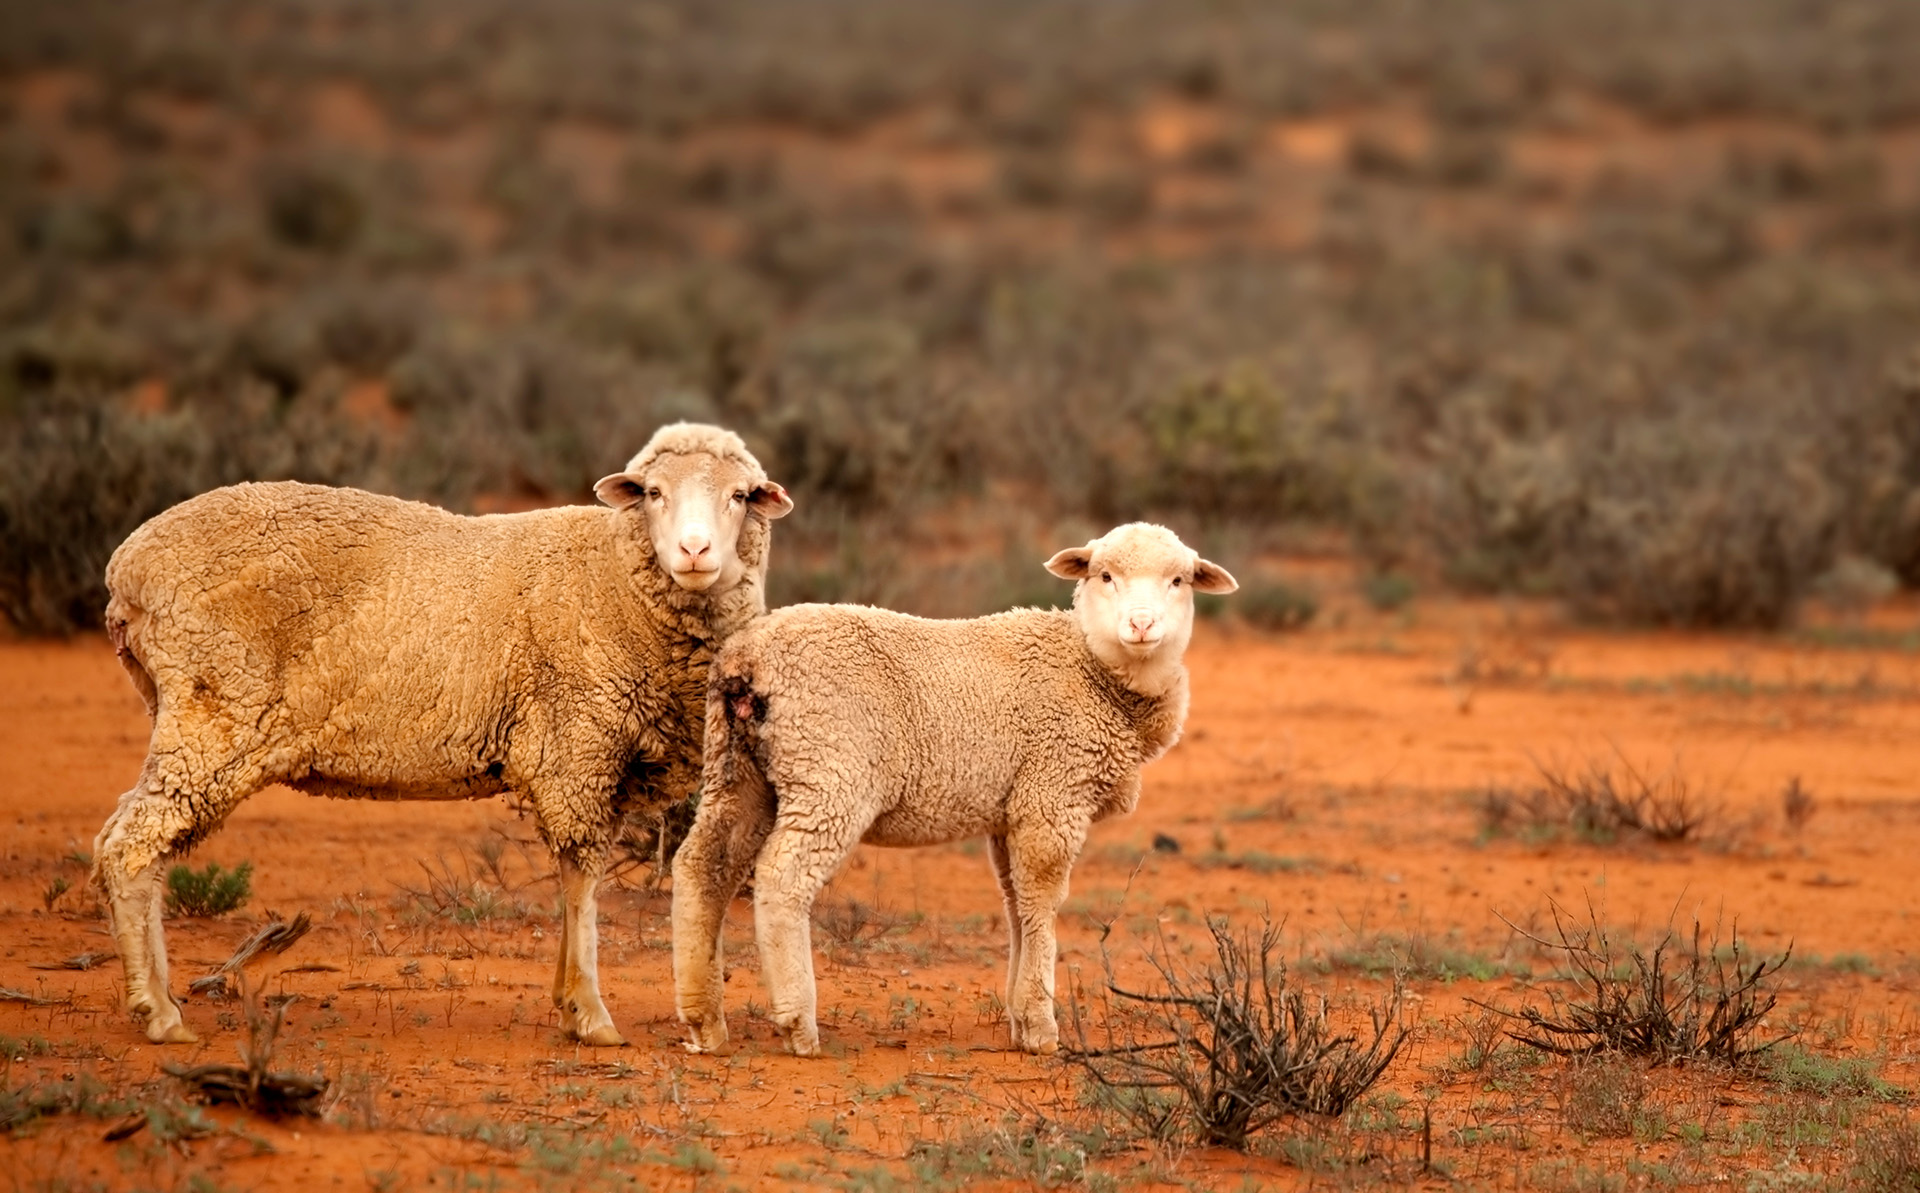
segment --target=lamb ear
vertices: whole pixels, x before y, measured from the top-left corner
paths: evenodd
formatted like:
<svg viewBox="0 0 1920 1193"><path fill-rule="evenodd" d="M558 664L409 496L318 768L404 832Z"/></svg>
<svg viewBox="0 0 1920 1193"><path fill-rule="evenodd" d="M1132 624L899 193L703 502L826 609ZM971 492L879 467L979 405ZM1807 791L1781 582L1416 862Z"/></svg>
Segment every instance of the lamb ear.
<svg viewBox="0 0 1920 1193"><path fill-rule="evenodd" d="M644 496L645 487L640 477L631 473L607 475L595 484L594 493L603 503L617 510L627 509L639 503Z"/></svg>
<svg viewBox="0 0 1920 1193"><path fill-rule="evenodd" d="M1222 567L1204 559L1197 559L1195 563L1192 586L1198 592L1221 595L1232 593L1239 587L1234 577Z"/></svg>
<svg viewBox="0 0 1920 1193"><path fill-rule="evenodd" d="M1052 574L1062 579L1077 580L1085 578L1089 572L1091 556L1091 546L1063 549L1047 561L1044 566Z"/></svg>
<svg viewBox="0 0 1920 1193"><path fill-rule="evenodd" d="M748 498L748 505L770 520L780 518L791 512L794 507L794 503L784 487L774 482L768 481L762 483L753 489Z"/></svg>

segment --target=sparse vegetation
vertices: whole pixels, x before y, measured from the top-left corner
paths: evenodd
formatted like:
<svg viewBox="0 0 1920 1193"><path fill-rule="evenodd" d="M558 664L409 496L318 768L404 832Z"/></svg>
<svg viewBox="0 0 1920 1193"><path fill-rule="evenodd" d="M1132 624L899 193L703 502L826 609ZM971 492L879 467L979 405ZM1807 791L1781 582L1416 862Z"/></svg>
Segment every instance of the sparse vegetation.
<svg viewBox="0 0 1920 1193"><path fill-rule="evenodd" d="M242 861L229 871L214 861L197 870L187 864L177 864L168 871L164 898L166 914L171 917L209 917L227 914L244 905L251 896L251 861Z"/></svg>
<svg viewBox="0 0 1920 1193"><path fill-rule="evenodd" d="M1896 1119L1871 1125L1860 1132L1853 1144L1854 1163L1848 1178L1850 1187L1866 1193L1912 1193L1920 1188L1920 1125L1909 1119Z"/></svg>

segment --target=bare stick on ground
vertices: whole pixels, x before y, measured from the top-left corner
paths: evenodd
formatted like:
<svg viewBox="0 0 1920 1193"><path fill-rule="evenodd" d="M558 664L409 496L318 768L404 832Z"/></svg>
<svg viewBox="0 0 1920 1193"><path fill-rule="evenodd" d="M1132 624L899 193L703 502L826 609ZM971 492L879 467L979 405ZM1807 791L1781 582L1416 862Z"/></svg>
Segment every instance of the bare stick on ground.
<svg viewBox="0 0 1920 1193"><path fill-rule="evenodd" d="M228 994L232 992L231 979L255 959L265 953L282 954L311 929L310 915L303 911L290 922L275 918L249 936L226 962L213 972L191 982L189 988L195 994Z"/></svg>
<svg viewBox="0 0 1920 1193"><path fill-rule="evenodd" d="M246 986L244 975L240 976L240 991L247 1013L249 1041L242 1047L243 1064L163 1065L164 1070L208 1102L232 1104L269 1117L302 1116L316 1117L331 1081L322 1074L308 1075L271 1071L270 1066L290 998L275 1002L269 1012Z"/></svg>

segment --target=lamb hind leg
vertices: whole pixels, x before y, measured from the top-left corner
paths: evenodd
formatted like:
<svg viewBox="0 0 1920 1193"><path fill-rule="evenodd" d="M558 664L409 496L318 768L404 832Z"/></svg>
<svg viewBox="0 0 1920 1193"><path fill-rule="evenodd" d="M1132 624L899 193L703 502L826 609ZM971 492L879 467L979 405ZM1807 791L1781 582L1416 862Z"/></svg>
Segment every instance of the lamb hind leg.
<svg viewBox="0 0 1920 1193"><path fill-rule="evenodd" d="M988 840L988 853L1003 900L1008 929L1008 962L1004 1004L1015 1048L1024 1044L1021 1022L1011 1013L1015 1003L1024 929L1013 879L1007 839L1004 835L989 835Z"/></svg>
<svg viewBox="0 0 1920 1193"><path fill-rule="evenodd" d="M762 785L760 790L709 789L692 828L675 855L673 866L672 930L677 1014L690 1030L689 1051L712 1052L724 1047L728 1037L723 1004L724 978L722 936L727 907L743 883L772 826L771 799Z"/></svg>

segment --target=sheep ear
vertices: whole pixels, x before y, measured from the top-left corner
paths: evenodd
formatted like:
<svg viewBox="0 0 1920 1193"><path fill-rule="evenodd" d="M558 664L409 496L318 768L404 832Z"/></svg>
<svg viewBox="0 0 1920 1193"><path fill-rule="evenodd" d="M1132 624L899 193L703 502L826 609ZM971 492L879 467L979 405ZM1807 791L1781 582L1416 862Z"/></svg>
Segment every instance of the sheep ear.
<svg viewBox="0 0 1920 1193"><path fill-rule="evenodd" d="M791 512L794 507L794 503L784 487L771 481L762 483L752 490L748 499L748 505L770 520L780 518Z"/></svg>
<svg viewBox="0 0 1920 1193"><path fill-rule="evenodd" d="M625 510L639 503L644 495L645 487L640 478L631 472L606 476L594 485L594 493L603 503L617 510Z"/></svg>
<svg viewBox="0 0 1920 1193"><path fill-rule="evenodd" d="M1076 580L1085 578L1089 573L1091 554L1090 547L1068 548L1059 552L1046 562L1045 567L1052 574L1063 579Z"/></svg>
<svg viewBox="0 0 1920 1193"><path fill-rule="evenodd" d="M1195 563L1192 586L1198 592L1221 595L1235 592L1239 586L1234 577L1222 567L1204 559L1197 559Z"/></svg>

